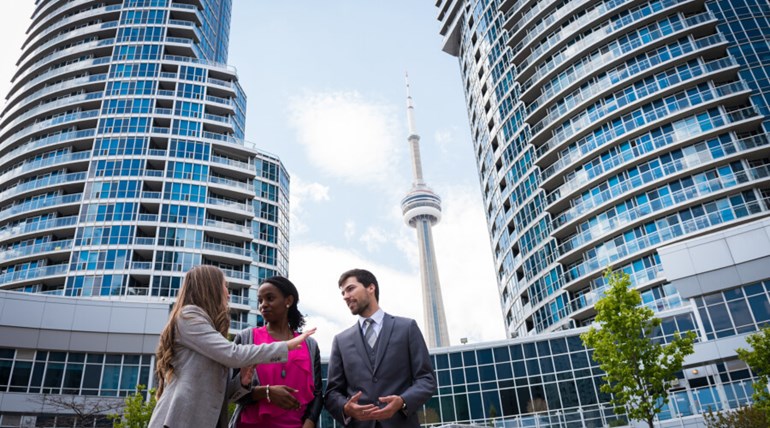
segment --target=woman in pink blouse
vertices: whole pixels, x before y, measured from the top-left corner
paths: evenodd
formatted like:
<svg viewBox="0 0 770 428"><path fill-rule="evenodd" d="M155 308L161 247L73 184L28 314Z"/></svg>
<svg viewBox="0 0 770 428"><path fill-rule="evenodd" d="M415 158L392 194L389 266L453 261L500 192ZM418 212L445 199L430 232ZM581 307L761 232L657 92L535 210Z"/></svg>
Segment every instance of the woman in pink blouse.
<svg viewBox="0 0 770 428"><path fill-rule="evenodd" d="M251 392L237 401L237 407L230 424L230 428L256 428L260 427L283 428L315 428L322 408L322 394L320 353L315 339L308 338L302 347L289 352L287 363L262 364L235 372L234 377L240 377L242 386L251 388ZM245 329L235 337L235 343L259 345L283 341L297 336L305 323L304 316L298 311L299 294L293 283L286 278L279 276L274 276L264 281L260 286L258 293L259 309L266 322L264 327Z"/></svg>

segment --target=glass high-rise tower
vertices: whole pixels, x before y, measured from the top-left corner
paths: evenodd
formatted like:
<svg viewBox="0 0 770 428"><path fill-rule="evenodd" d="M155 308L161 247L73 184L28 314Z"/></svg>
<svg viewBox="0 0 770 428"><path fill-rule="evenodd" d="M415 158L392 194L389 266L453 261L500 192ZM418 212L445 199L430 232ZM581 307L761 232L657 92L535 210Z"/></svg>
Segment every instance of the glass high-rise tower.
<svg viewBox="0 0 770 428"><path fill-rule="evenodd" d="M231 293L232 327L238 329L257 322L255 290L261 278L288 271L288 176L279 159L244 141L245 97L234 68L226 65L231 11L230 0L140 0L66 1L38 1L0 120L0 288L7 290L83 297L157 301L175 297L185 271L198 264L218 265L225 272Z"/></svg>
<svg viewBox="0 0 770 428"><path fill-rule="evenodd" d="M646 304L660 311L689 306L671 282L672 273L663 269L658 248L707 233L734 227L768 215L770 196L770 141L767 134L770 99L770 6L766 1L616 0L458 0L437 2L445 51L458 57L461 70L505 321L511 338L588 325L595 314L593 307L606 285L601 272L608 266L626 271ZM770 267L765 267L764 277L770 277Z"/></svg>

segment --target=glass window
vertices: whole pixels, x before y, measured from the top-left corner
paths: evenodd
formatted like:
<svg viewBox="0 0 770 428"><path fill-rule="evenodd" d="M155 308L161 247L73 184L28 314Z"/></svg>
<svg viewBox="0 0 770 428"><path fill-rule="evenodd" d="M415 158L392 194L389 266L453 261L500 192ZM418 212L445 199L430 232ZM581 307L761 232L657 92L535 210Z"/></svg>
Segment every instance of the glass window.
<svg viewBox="0 0 770 428"><path fill-rule="evenodd" d="M710 316L718 337L723 337L726 335L734 335L733 326L731 320L724 303L709 306L708 309Z"/></svg>
<svg viewBox="0 0 770 428"><path fill-rule="evenodd" d="M437 354L439 355L435 355L436 367L436 369L445 369L449 367L448 360L448 358L446 354Z"/></svg>
<svg viewBox="0 0 770 428"><path fill-rule="evenodd" d="M749 297L749 303L753 314L755 319L758 323L762 322L766 322L770 321L770 302L767 295L757 295Z"/></svg>
<svg viewBox="0 0 770 428"><path fill-rule="evenodd" d="M10 392L26 392L29 382L33 363L30 361L21 361L17 360L14 367L9 389ZM5 383L0 380L0 390L3 390L2 385ZM0 361L0 367L4 362L5 361ZM4 375L0 374L0 378ZM8 368L10 371L10 364Z"/></svg>

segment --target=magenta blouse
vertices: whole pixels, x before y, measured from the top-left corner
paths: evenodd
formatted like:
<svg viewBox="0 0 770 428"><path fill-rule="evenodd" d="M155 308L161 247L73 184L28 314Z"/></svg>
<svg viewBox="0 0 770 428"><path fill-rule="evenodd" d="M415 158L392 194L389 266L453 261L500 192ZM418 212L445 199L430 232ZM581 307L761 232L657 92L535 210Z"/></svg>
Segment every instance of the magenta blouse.
<svg viewBox="0 0 770 428"><path fill-rule="evenodd" d="M260 401L245 406L240 414L239 428L273 427L278 428L297 428L302 426L304 414L307 406L314 398L314 381L312 377L312 363L308 347L304 346L288 352L288 361L284 363L258 364L256 370L260 385L285 385L298 390L295 394L300 403L300 409L283 409L265 400ZM266 327L253 328L253 343L256 345L260 344L278 342L268 332ZM294 336L298 335L295 331Z"/></svg>

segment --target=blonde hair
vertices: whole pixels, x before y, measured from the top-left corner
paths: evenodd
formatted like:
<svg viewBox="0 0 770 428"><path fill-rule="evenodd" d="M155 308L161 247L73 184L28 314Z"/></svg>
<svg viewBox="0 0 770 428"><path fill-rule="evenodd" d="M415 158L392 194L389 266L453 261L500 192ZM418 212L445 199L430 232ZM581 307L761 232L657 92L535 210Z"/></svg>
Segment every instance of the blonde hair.
<svg viewBox="0 0 770 428"><path fill-rule="evenodd" d="M156 353L156 374L158 378L158 383L156 396L159 398L163 392L164 388L171 380L174 374L173 360L177 321L183 307L187 305L194 305L200 307L212 320L213 327L225 337L227 337L230 323L227 294L224 290L225 277L222 271L217 267L208 265L193 267L186 275L171 313L170 318L160 336L160 340Z"/></svg>

